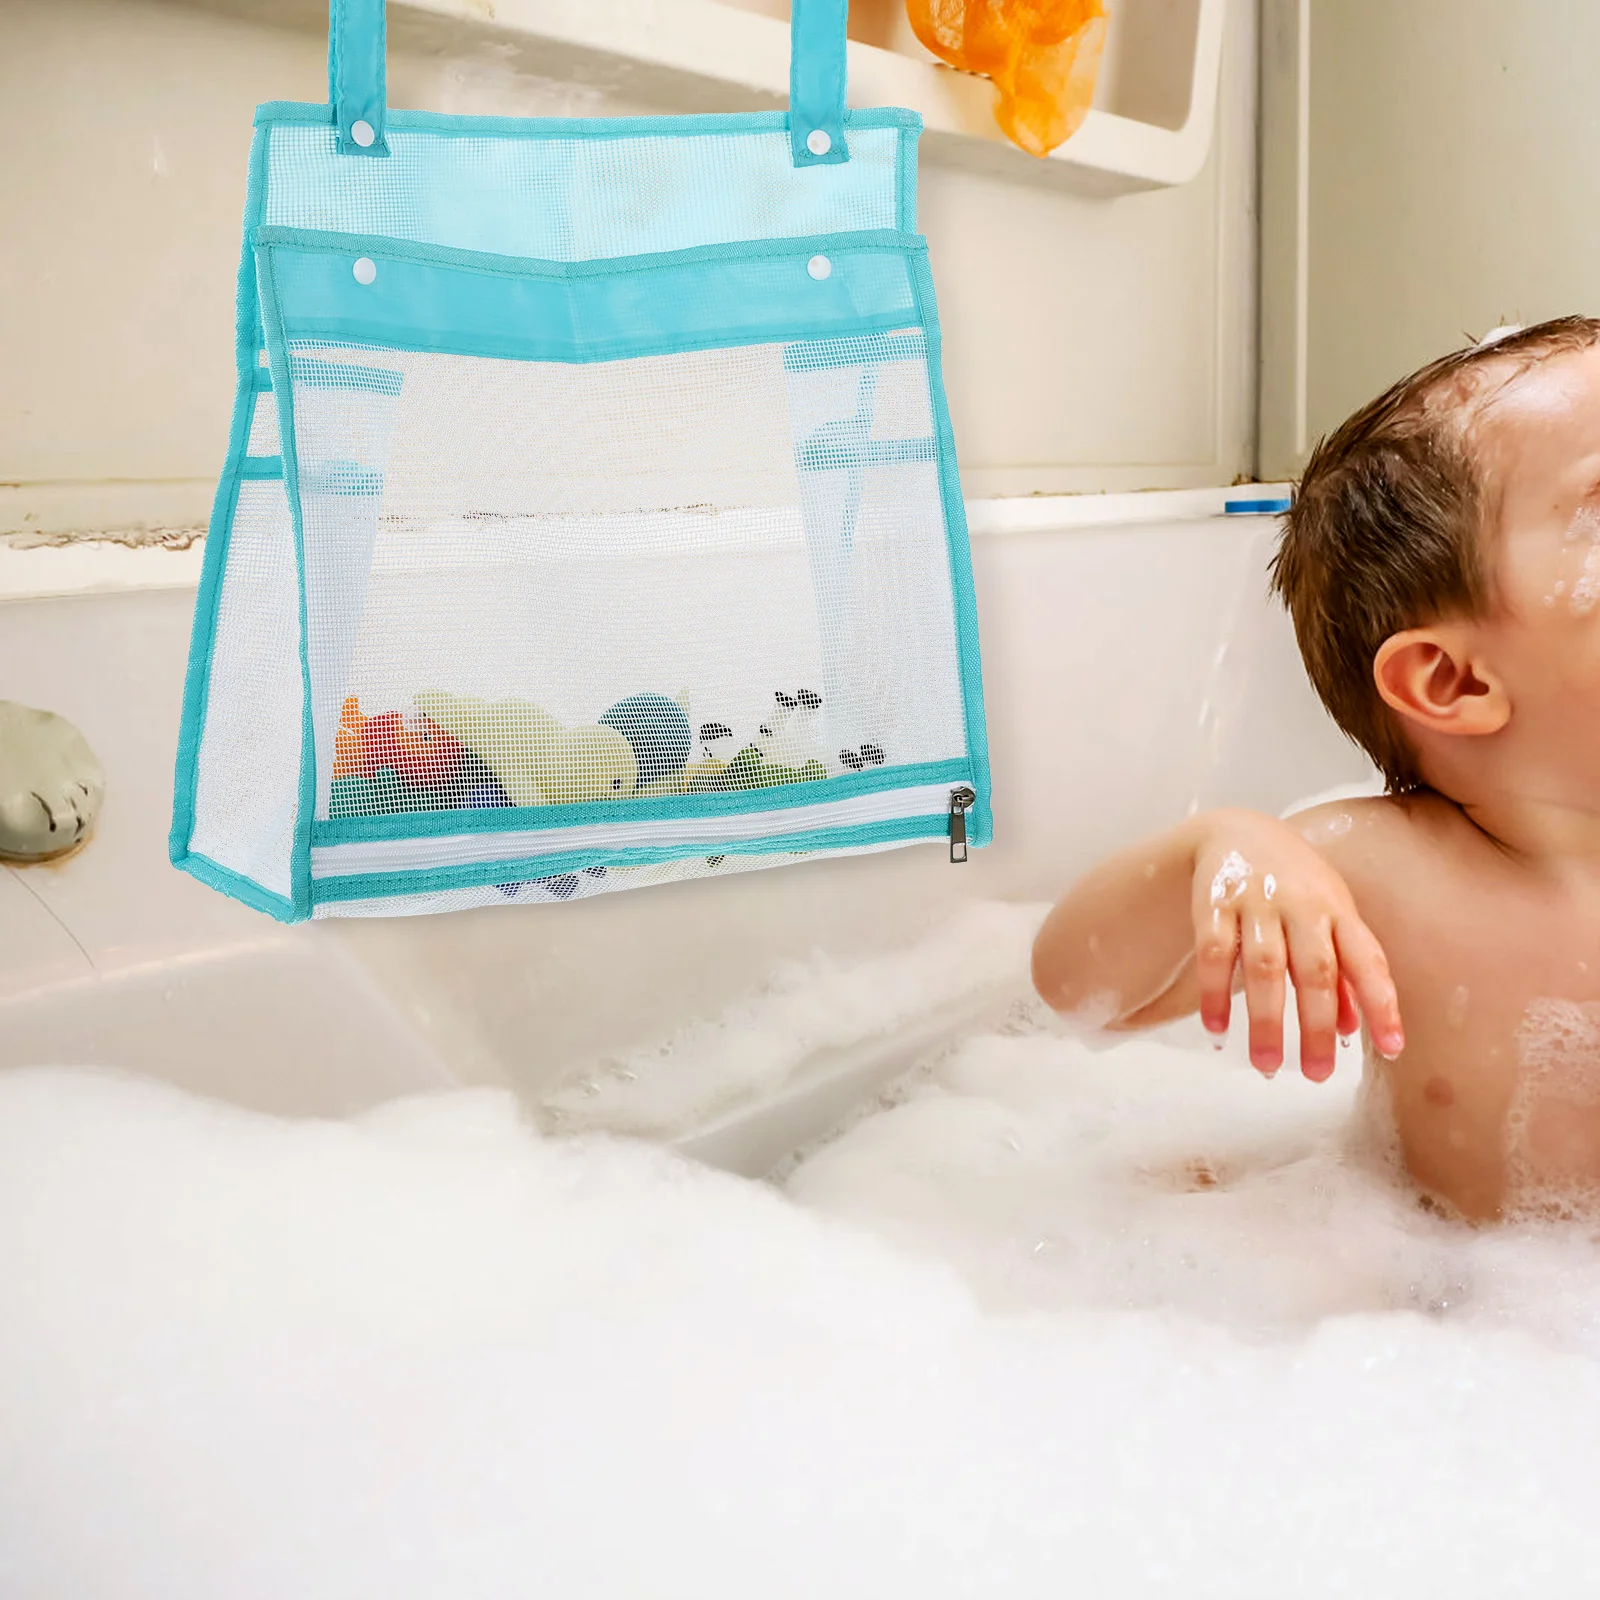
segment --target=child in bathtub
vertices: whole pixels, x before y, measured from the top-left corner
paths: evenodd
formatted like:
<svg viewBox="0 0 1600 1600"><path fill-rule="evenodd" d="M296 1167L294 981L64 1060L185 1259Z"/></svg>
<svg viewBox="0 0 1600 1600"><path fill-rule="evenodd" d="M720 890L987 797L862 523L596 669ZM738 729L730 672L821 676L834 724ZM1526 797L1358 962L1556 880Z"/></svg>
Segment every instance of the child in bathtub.
<svg viewBox="0 0 1600 1600"><path fill-rule="evenodd" d="M1252 1063L1269 1077L1280 1067L1286 974L1297 998L1302 1073L1319 1082L1333 1073L1337 1039L1366 1026L1369 1071L1387 1093L1403 1158L1423 1193L1470 1220L1600 1202L1600 320L1567 318L1497 335L1427 366L1358 412L1314 451L1296 492L1273 567L1273 588L1289 608L1309 677L1338 725L1371 756L1386 778L1385 796L1319 805L1283 821L1237 809L1200 815L1098 867L1053 908L1034 946L1034 984L1052 1008L1116 1030L1139 1029L1198 1011L1213 1036L1226 1033L1235 985L1243 988Z"/></svg>

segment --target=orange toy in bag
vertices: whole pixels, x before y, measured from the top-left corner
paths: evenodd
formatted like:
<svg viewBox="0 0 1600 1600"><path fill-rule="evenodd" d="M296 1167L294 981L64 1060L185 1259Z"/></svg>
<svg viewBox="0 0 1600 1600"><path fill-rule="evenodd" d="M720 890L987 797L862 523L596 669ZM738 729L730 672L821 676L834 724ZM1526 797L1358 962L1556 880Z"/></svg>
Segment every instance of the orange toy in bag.
<svg viewBox="0 0 1600 1600"><path fill-rule="evenodd" d="M1105 38L1106 18L1102 0L907 0L907 14L917 38L934 54L952 66L989 77L1001 94L995 118L1009 139L1027 152L1043 157L1077 130L1089 110Z"/></svg>

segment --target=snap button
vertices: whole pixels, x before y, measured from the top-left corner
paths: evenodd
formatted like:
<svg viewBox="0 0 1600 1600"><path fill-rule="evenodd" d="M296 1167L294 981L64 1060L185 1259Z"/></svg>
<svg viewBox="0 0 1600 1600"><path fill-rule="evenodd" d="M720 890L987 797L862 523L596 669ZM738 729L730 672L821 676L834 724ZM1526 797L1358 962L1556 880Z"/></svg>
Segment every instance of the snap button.
<svg viewBox="0 0 1600 1600"><path fill-rule="evenodd" d="M808 134L806 141L807 148L813 155L820 156L825 155L831 150L831 137L824 129L815 129Z"/></svg>
<svg viewBox="0 0 1600 1600"><path fill-rule="evenodd" d="M355 280L362 285L370 285L375 279L377 270L374 262L370 258L360 257L354 263L352 269Z"/></svg>
<svg viewBox="0 0 1600 1600"><path fill-rule="evenodd" d="M363 119L358 119L351 124L350 131L350 137L359 146L365 148L371 146L375 139L375 131L371 125Z"/></svg>
<svg viewBox="0 0 1600 1600"><path fill-rule="evenodd" d="M832 269L831 261L827 256L819 254L811 258L807 264L807 271L814 280L824 280L830 276Z"/></svg>

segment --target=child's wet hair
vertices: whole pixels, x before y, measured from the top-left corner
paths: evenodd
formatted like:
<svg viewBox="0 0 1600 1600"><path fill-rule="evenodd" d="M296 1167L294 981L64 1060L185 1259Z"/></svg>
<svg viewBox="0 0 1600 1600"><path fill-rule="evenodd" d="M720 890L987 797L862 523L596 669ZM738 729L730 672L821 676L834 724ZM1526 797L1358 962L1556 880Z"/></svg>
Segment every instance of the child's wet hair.
<svg viewBox="0 0 1600 1600"><path fill-rule="evenodd" d="M1438 359L1393 386L1316 444L1297 486L1272 566L1272 588L1290 610L1308 677L1336 723L1382 770L1390 793L1407 793L1426 787L1414 751L1375 687L1373 668L1378 649L1394 633L1446 617L1481 615L1492 597L1483 536L1488 523L1487 490L1473 451L1472 424L1494 393L1533 364L1600 343L1600 319L1570 315L1504 334Z"/></svg>

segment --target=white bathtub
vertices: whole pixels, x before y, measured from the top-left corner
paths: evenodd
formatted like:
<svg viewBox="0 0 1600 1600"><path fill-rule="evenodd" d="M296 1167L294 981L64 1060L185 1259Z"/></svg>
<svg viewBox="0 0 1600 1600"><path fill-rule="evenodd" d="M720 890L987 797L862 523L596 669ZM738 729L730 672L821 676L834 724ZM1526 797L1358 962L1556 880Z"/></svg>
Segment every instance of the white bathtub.
<svg viewBox="0 0 1600 1600"><path fill-rule="evenodd" d="M1330 1085L1251 1073L1240 1036L1219 1056L1139 1039L1105 1053L1042 1028L981 1026L1023 994L1036 905L1098 854L1201 803L1283 804L1365 774L1309 698L1286 628L1262 596L1270 523L1196 519L984 533L977 539L1000 844L960 869L932 848L613 896L428 919L279 928L170 869L164 850L171 751L190 595L180 591L10 602L0 608L0 685L76 717L104 755L111 781L102 832L61 867L0 875L0 1062L118 1065L216 1098L100 1073L0 1071L0 1574L0 1594L201 1600L269 1595L1049 1595L1075 1586L1118 1596L1581 1594L1596 1582L1590 1486L1600 1465L1600 1255L1582 1234L1456 1229L1380 1178L1349 1138L1360 1070L1353 1050ZM530 1137L525 1107L548 1128L612 1128L678 1146ZM429 1093L440 1086L511 1083L520 1091ZM304 1115L263 1119L218 1101Z"/></svg>
<svg viewBox="0 0 1600 1600"><path fill-rule="evenodd" d="M974 543L993 757L996 845L956 868L937 846L560 904L421 918L283 928L174 872L165 857L172 759L193 589L178 587L0 601L0 694L62 711L81 725L109 770L106 812L91 846L59 866L0 871L0 1066L64 1062L122 1066L252 1107L286 1113L340 1115L398 1095L450 1085L512 1085L531 1107L547 1106L600 1063L626 1058L749 1002L779 965L823 953L845 960L894 950L954 922L973 901L1044 901L1103 853L1198 806L1232 802L1276 810L1300 795L1362 777L1367 766L1330 726L1306 687L1286 621L1264 592L1274 520L1186 514L1221 496L1136 497L1132 522L1086 524L1083 504L999 503L976 507ZM951 977L948 994L925 1015L865 1022L774 1081L723 1097L715 1113L646 1124L718 1164L756 1173L938 1037L970 1025L1026 990L1024 966L997 949Z"/></svg>

